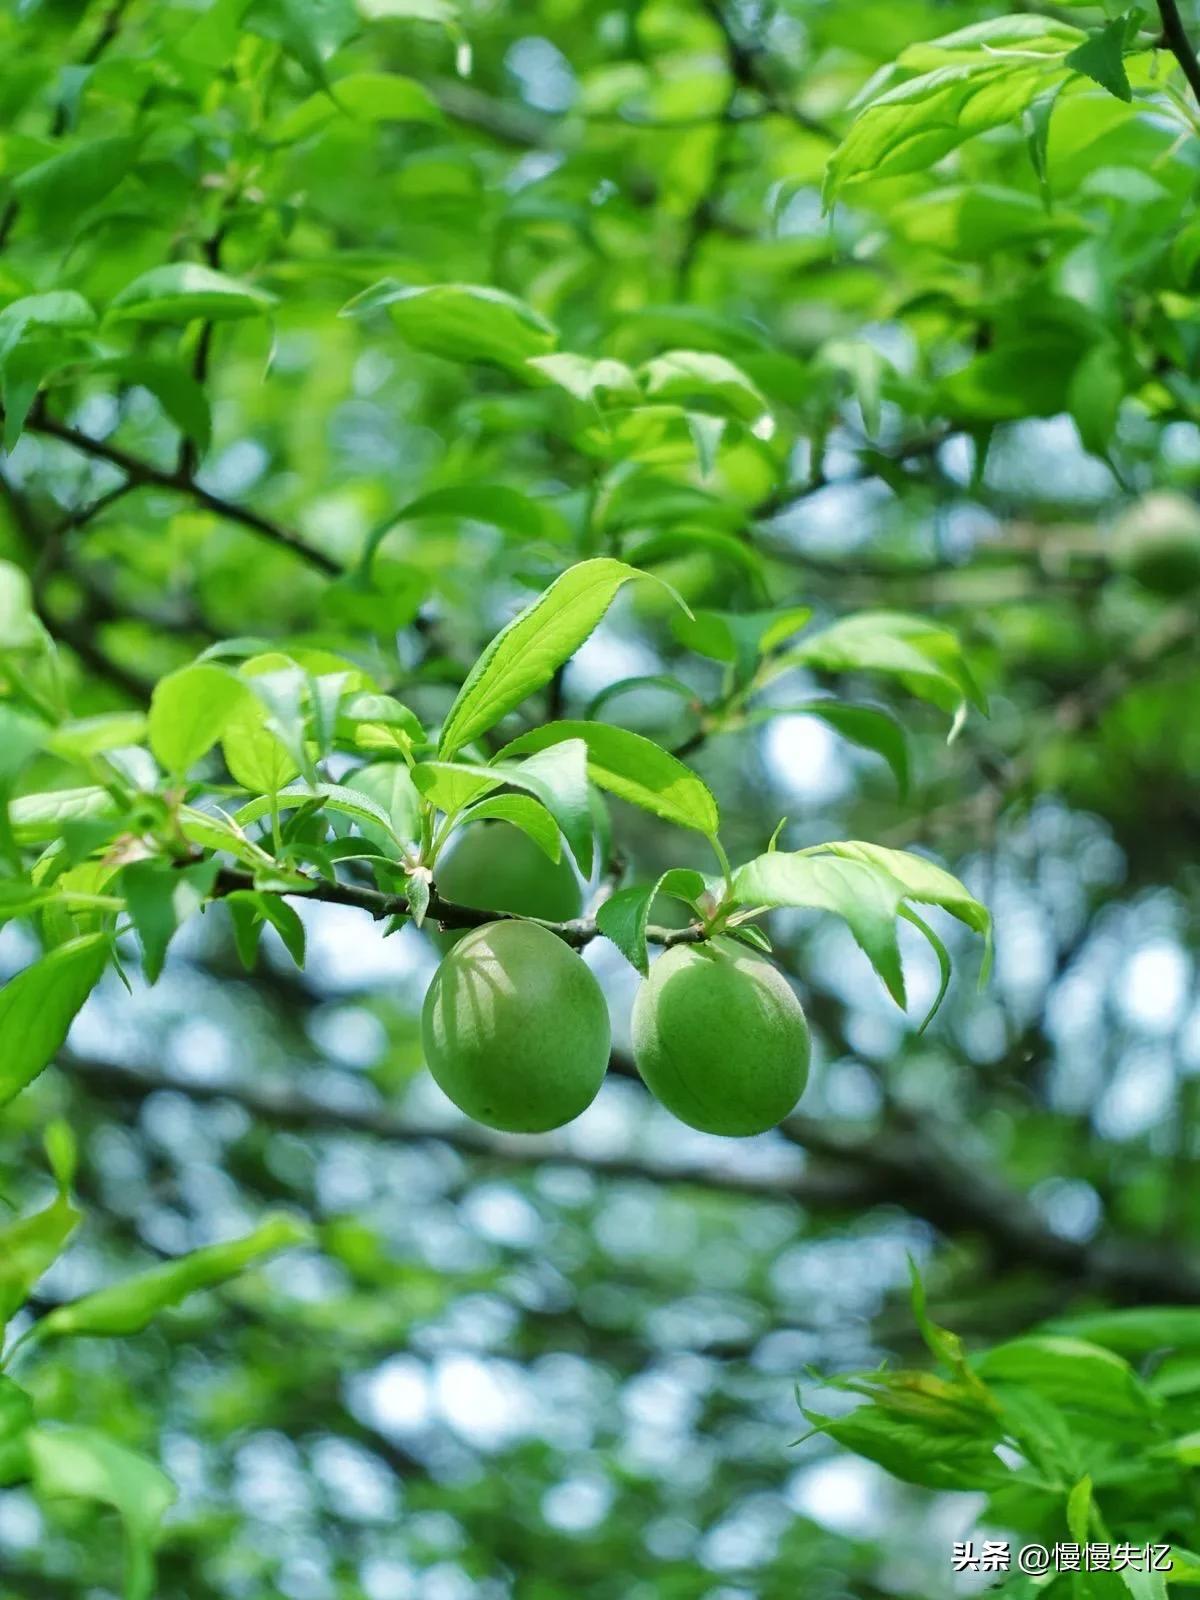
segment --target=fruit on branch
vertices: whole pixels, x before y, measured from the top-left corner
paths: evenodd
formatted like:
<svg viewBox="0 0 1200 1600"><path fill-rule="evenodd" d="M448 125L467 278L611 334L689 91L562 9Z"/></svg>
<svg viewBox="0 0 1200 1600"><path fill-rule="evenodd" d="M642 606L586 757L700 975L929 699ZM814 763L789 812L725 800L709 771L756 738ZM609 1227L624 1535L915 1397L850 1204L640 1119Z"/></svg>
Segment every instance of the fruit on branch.
<svg viewBox="0 0 1200 1600"><path fill-rule="evenodd" d="M1200 508L1184 495L1171 492L1157 492L1145 496L1118 521L1112 531L1113 564L1146 589L1167 597L1185 594L1200 586Z"/></svg>
<svg viewBox="0 0 1200 1600"><path fill-rule="evenodd" d="M730 940L715 940L699 945L675 945L657 959L638 993L632 1015L633 1055L645 1084L664 1107L689 1126L717 1135L746 1136L768 1130L790 1113L806 1085L810 1055L810 1036L803 1010L787 982L770 963Z"/></svg>
<svg viewBox="0 0 1200 1600"><path fill-rule="evenodd" d="M520 829L505 822L482 822L466 826L438 861L435 877L437 891L443 899L475 909L503 912L550 921L566 921L578 916L583 906L581 885L566 852L556 864ZM461 935L450 930L435 934L435 941L442 950L450 950Z"/></svg>
<svg viewBox="0 0 1200 1600"><path fill-rule="evenodd" d="M610 1026L605 998L596 979L578 955L558 937L533 922L497 921L468 931L444 959L426 995L422 1023L425 1058L433 1077L452 1102L476 1121L507 1132L542 1132L561 1126L580 1114L593 1100L606 1073L610 1044Z"/></svg>

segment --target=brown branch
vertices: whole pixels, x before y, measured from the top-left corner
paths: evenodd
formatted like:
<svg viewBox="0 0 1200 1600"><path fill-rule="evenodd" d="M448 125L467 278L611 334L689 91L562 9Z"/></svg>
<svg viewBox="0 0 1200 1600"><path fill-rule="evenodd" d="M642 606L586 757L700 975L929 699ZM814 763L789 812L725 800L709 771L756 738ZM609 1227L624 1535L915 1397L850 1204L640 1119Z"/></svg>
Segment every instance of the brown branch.
<svg viewBox="0 0 1200 1600"><path fill-rule="evenodd" d="M1043 1271L1075 1292L1095 1291L1124 1303L1195 1303L1200 1297L1200 1257L1145 1240L1113 1236L1086 1243L1061 1237L1051 1229L1025 1195L915 1126L886 1129L863 1137L845 1134L818 1119L794 1114L780 1126L784 1137L822 1163L786 1176L733 1172L715 1163L670 1163L643 1158L584 1156L544 1137L496 1135L472 1126L448 1127L415 1123L388 1109L335 1106L295 1087L195 1082L118 1063L67 1057L62 1065L89 1089L136 1104L158 1090L170 1089L202 1102L229 1100L270 1125L311 1133L350 1131L386 1142L440 1141L470 1157L519 1166L544 1161L573 1163L605 1175L697 1186L740 1195L790 1200L816 1210L862 1210L878 1205L899 1205L949 1238L980 1237L999 1265ZM612 1072L636 1079L633 1063L618 1054L609 1063Z"/></svg>
<svg viewBox="0 0 1200 1600"><path fill-rule="evenodd" d="M567 1161L608 1177L643 1179L657 1183L699 1187L752 1197L789 1198L818 1210L854 1210L872 1202L876 1190L869 1180L849 1169L776 1174L753 1170L737 1171L716 1161L669 1161L602 1154L582 1155L545 1136L499 1134L471 1124L451 1126L417 1122L386 1107L350 1107L334 1105L294 1085L195 1083L145 1069L91 1058L66 1057L62 1066L90 1091L127 1103L139 1103L160 1090L175 1090L201 1102L228 1101L274 1127L309 1133L357 1133L386 1143L419 1144L436 1140L469 1157L505 1165L526 1166L535 1161Z"/></svg>
<svg viewBox="0 0 1200 1600"><path fill-rule="evenodd" d="M52 417L40 405L31 416L26 430L60 440L84 454L106 462L122 471L132 486L156 488L183 495L223 519L240 525L301 557L311 565L331 576L340 575L342 568L334 559L309 544L296 532L252 508L209 491L188 474L160 468L107 441L96 439Z"/></svg>
<svg viewBox="0 0 1200 1600"><path fill-rule="evenodd" d="M1176 0L1157 0L1159 14L1162 22L1163 39L1177 60L1198 102L1200 102L1200 63L1183 24Z"/></svg>
<svg viewBox="0 0 1200 1600"><path fill-rule="evenodd" d="M557 922L522 917L506 912L487 911L464 906L444 899L433 889L423 921L449 930L468 929L499 921L535 921L575 948L582 948L600 936L594 916L583 917ZM310 888L294 891L306 899L363 910L377 920L413 915L408 896L387 893L367 886L309 877ZM679 929L648 927L645 935L650 942L667 947L678 944L701 943L708 935L698 923ZM239 868L221 868L215 882L213 894L217 897L255 888L254 874Z"/></svg>

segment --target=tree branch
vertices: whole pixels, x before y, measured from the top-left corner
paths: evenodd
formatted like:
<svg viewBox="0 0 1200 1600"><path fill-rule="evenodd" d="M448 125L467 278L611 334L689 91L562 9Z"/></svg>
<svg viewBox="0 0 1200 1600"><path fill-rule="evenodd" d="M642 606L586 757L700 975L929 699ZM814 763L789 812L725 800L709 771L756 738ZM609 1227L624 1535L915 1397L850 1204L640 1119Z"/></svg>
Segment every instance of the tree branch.
<svg viewBox="0 0 1200 1600"><path fill-rule="evenodd" d="M1199 104L1200 102L1200 62L1185 30L1176 0L1157 0L1159 14L1162 22L1163 38L1178 62Z"/></svg>
<svg viewBox="0 0 1200 1600"><path fill-rule="evenodd" d="M385 1107L337 1107L290 1083L286 1088L254 1084L197 1083L136 1067L90 1058L66 1057L63 1069L101 1096L136 1105L158 1091L175 1091L200 1102L228 1101L274 1127L309 1133L358 1133L385 1143L411 1144L437 1140L467 1156L505 1165L523 1166L542 1161L566 1161L605 1176L698 1187L754 1197L788 1197L817 1210L853 1210L871 1202L876 1193L869 1179L849 1169L782 1174L750 1170L739 1172L716 1161L670 1161L601 1154L584 1155L562 1147L546 1136L496 1134L474 1125L452 1126L416 1122Z"/></svg>
<svg viewBox="0 0 1200 1600"><path fill-rule="evenodd" d="M891 1128L862 1137L845 1134L811 1116L792 1115L780 1127L784 1137L823 1164L781 1177L756 1171L734 1172L715 1163L667 1163L644 1158L582 1156L542 1136L505 1136L469 1126L448 1128L414 1123L385 1108L332 1105L292 1085L280 1089L248 1084L198 1083L132 1066L67 1056L62 1065L88 1088L119 1101L138 1103L157 1091L173 1091L202 1102L231 1101L272 1126L313 1133L347 1131L388 1142L440 1141L471 1157L518 1166L545 1161L574 1163L607 1176L692 1185L745 1196L790 1200L815 1210L861 1210L880 1205L899 1205L949 1238L980 1236L998 1264L1043 1271L1073 1291L1096 1291L1124 1303L1194 1303L1200 1299L1200 1257L1145 1240L1114 1236L1084 1243L1055 1234L1024 1194L964 1159L935 1137L915 1127ZM615 1053L609 1069L620 1076L638 1078L631 1060Z"/></svg>
<svg viewBox="0 0 1200 1600"><path fill-rule="evenodd" d="M104 440L95 439L75 428L54 419L39 405L27 423L27 431L55 438L90 456L107 462L124 473L131 484L140 487L152 487L183 495L225 520L239 524L295 554L330 576L339 576L342 570L340 564L320 550L308 544L298 533L249 507L207 490L189 474L160 468Z"/></svg>
<svg viewBox="0 0 1200 1600"><path fill-rule="evenodd" d="M600 936L594 915L559 922L543 921L509 913L476 909L445 900L434 889L431 893L424 921L451 930L468 929L499 921L534 921L575 948L581 948ZM377 920L413 915L408 896L387 893L367 886L309 877L310 889L293 891L306 899L363 910ZM665 947L703 942L708 934L698 923L672 930L653 926L647 928L646 937L651 942ZM254 873L239 868L222 868L217 875L213 891L215 897L256 888Z"/></svg>

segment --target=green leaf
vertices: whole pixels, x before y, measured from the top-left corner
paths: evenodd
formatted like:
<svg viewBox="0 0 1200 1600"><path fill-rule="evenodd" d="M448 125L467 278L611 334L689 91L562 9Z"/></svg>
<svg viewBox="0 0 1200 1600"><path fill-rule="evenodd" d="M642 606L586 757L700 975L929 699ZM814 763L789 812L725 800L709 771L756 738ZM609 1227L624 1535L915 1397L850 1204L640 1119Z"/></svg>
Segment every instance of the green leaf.
<svg viewBox="0 0 1200 1600"><path fill-rule="evenodd" d="M601 904L596 911L596 924L601 934L608 938L644 977L649 971L647 928L653 903L660 892L669 893L691 904L699 900L706 887L703 875L689 869L670 869L651 885L639 885L618 891Z"/></svg>
<svg viewBox="0 0 1200 1600"><path fill-rule="evenodd" d="M858 841L835 841L795 853L772 851L749 862L734 874L734 893L739 904L764 907L795 906L833 911L844 919L898 1005L905 1005L905 988L895 925L906 899L938 905L987 939L990 935L990 915L956 878L923 857ZM919 918L908 917L932 941L945 981L947 954Z"/></svg>
<svg viewBox="0 0 1200 1600"><path fill-rule="evenodd" d="M0 1375L0 1486L7 1486L29 1476L27 1433L33 1419L33 1405L29 1395L8 1377Z"/></svg>
<svg viewBox="0 0 1200 1600"><path fill-rule="evenodd" d="M52 1203L35 1214L0 1229L0 1331L25 1302L31 1290L59 1256L81 1217L61 1191ZM0 1417L3 1396L0 1390Z"/></svg>
<svg viewBox="0 0 1200 1600"><path fill-rule="evenodd" d="M740 675L747 679L763 655L775 649L810 620L812 613L810 606L740 613L698 609L693 615L676 614L672 619L672 629L683 644L698 653L719 661L736 664Z"/></svg>
<svg viewBox="0 0 1200 1600"><path fill-rule="evenodd" d="M327 783L318 783L310 787L304 784L289 786L270 795L258 797L239 809L234 818L238 826L244 827L260 819L271 811L273 797L280 811L309 806L338 813L361 825L381 828L390 837L394 838L391 819L387 811L367 793L350 787Z"/></svg>
<svg viewBox="0 0 1200 1600"><path fill-rule="evenodd" d="M6 790L8 786L47 739L47 726L5 704L0 704L0 791Z"/></svg>
<svg viewBox="0 0 1200 1600"><path fill-rule="evenodd" d="M1106 1310L1056 1318L1044 1326L1048 1332L1090 1342L1130 1356L1146 1355L1161 1349L1200 1350L1200 1308L1168 1306Z"/></svg>
<svg viewBox="0 0 1200 1600"><path fill-rule="evenodd" d="M41 214L44 226L50 224L55 233L64 231L63 224L75 224L80 212L102 200L128 174L137 152L139 142L129 136L120 135L101 139L91 138L27 170L16 178L13 188L23 203Z"/></svg>
<svg viewBox="0 0 1200 1600"><path fill-rule="evenodd" d="M200 263L178 262L155 267L140 275L117 294L108 311L108 321L137 321L184 323L198 319L213 322L263 315L275 305L275 297L260 289L243 283Z"/></svg>
<svg viewBox="0 0 1200 1600"><path fill-rule="evenodd" d="M40 648L47 636L35 610L29 577L21 568L10 562L0 560L0 650L17 651Z"/></svg>
<svg viewBox="0 0 1200 1600"><path fill-rule="evenodd" d="M1032 1336L995 1346L974 1361L976 1372L987 1381L1024 1385L1058 1406L1128 1418L1144 1419L1150 1411L1150 1398L1128 1363L1114 1353L1082 1340L1046 1335Z"/></svg>
<svg viewBox="0 0 1200 1600"><path fill-rule="evenodd" d="M109 942L104 934L93 934L65 943L23 970L0 989L0 1107L9 1103L51 1062L65 1040L70 1024L100 977L108 960Z"/></svg>
<svg viewBox="0 0 1200 1600"><path fill-rule="evenodd" d="M139 386L154 396L166 415L185 437L191 439L202 453L207 451L211 438L211 413L205 389L179 364L139 354L115 358L92 365L90 371L113 376L120 383Z"/></svg>
<svg viewBox="0 0 1200 1600"><path fill-rule="evenodd" d="M153 691L149 716L149 744L156 758L173 778L182 778L220 740L235 712L245 705L249 695L244 681L218 665L201 663L182 668L160 680Z"/></svg>
<svg viewBox="0 0 1200 1600"><path fill-rule="evenodd" d="M364 550L363 565L369 563L378 544L401 523L433 518L462 518L493 526L522 539L532 541L545 537L551 528L545 511L537 502L519 491L500 484L449 485L432 490L407 503L372 536Z"/></svg>
<svg viewBox="0 0 1200 1600"><path fill-rule="evenodd" d="M1081 1545L1088 1543L1092 1501L1092 1479L1085 1475L1069 1492L1066 1505L1066 1521L1072 1539Z"/></svg>
<svg viewBox="0 0 1200 1600"><path fill-rule="evenodd" d="M269 1218L255 1231L239 1239L209 1246L56 1308L38 1323L36 1337L41 1340L70 1336L125 1336L140 1332L161 1312L180 1303L193 1293L222 1284L268 1256L312 1241L312 1227L290 1216L280 1215Z"/></svg>
<svg viewBox="0 0 1200 1600"><path fill-rule="evenodd" d="M67 760L78 761L106 751L140 744L146 736L148 724L145 714L139 711L122 711L102 714L64 722L55 729L46 742L53 752Z"/></svg>
<svg viewBox="0 0 1200 1600"><path fill-rule="evenodd" d="M345 787L363 793L378 805L388 820L390 839L406 846L420 837L420 796L409 770L402 762L391 761L372 764L347 775Z"/></svg>
<svg viewBox="0 0 1200 1600"><path fill-rule="evenodd" d="M469 284L445 284L419 287L407 286L387 279L343 307L343 315L359 315L385 307L407 341L417 349L455 361L488 363L520 374L528 358L549 352L557 342L557 333L551 323L519 299L499 289Z"/></svg>
<svg viewBox="0 0 1200 1600"><path fill-rule="evenodd" d="M247 696L241 705L234 708L225 725L221 739L224 759L235 781L244 788L254 793L274 794L280 791L298 775L299 765L268 725L268 709L253 696Z"/></svg>
<svg viewBox="0 0 1200 1600"><path fill-rule="evenodd" d="M34 1485L39 1496L47 1498L72 1497L98 1501L117 1510L125 1526L128 1551L125 1600L151 1600L154 1587L153 1551L158 1541L161 1520L176 1498L175 1486L155 1464L93 1429L58 1425L32 1427L27 1435Z"/></svg>
<svg viewBox="0 0 1200 1600"><path fill-rule="evenodd" d="M987 706L967 666L959 640L951 629L918 617L888 612L862 612L844 618L802 640L799 646L776 661L776 673L793 666L807 666L829 671L857 671L876 672L898 678L910 691L950 710L965 701L986 714Z"/></svg>
<svg viewBox="0 0 1200 1600"><path fill-rule="evenodd" d="M834 912L843 918L895 1001L902 1007L907 1002L895 923L905 890L891 875L856 861L797 853L769 852L744 865L734 874L734 892L737 903L748 906L813 908Z"/></svg>
<svg viewBox="0 0 1200 1600"><path fill-rule="evenodd" d="M606 358L596 360L571 352L563 352L530 358L527 365L584 403L598 403L607 397L627 404L638 400L641 392L634 371L622 362Z"/></svg>
<svg viewBox="0 0 1200 1600"><path fill-rule="evenodd" d="M740 368L724 357L713 353L682 350L674 350L652 360L641 370L647 396L655 400L675 401L692 405L706 403L723 414L754 424L769 413L767 402L757 387Z"/></svg>
<svg viewBox="0 0 1200 1600"><path fill-rule="evenodd" d="M1066 54L1084 38L1080 30L1040 16L1009 16L991 20L905 50L898 65L919 75L876 95L861 109L846 138L834 152L827 168L825 198L830 204L847 185L874 178L929 170L944 155L975 135L1001 125L1018 123L1027 106L1067 76Z"/></svg>
<svg viewBox="0 0 1200 1600"><path fill-rule="evenodd" d="M602 556L570 567L533 602L494 637L470 671L443 725L439 754L446 759L477 738L553 677L554 673L588 637L604 615L619 589L631 580L645 575L623 562Z"/></svg>
<svg viewBox="0 0 1200 1600"><path fill-rule="evenodd" d="M499 759L492 764L430 762L417 765L412 774L419 789L441 809L453 812L503 783L529 792L548 810L557 823L585 878L592 871L594 826L587 781L587 747L581 739L573 738L553 745L518 762Z"/></svg>
<svg viewBox="0 0 1200 1600"><path fill-rule="evenodd" d="M879 1465L901 1481L939 1490L987 1489L1001 1482L1006 1472L994 1451L997 1440L949 1415L915 1416L901 1415L874 1405L863 1405L846 1416L834 1419L805 1411L808 1420L843 1447Z"/></svg>
<svg viewBox="0 0 1200 1600"><path fill-rule="evenodd" d="M358 30L359 20L352 0L252 0L246 16L246 26L280 43L288 54L320 85L329 87L325 63Z"/></svg>
<svg viewBox="0 0 1200 1600"><path fill-rule="evenodd" d="M535 843L552 862L557 863L561 858L561 835L557 822L541 802L523 794L509 795L502 794L480 801L463 812L456 826L456 830L470 823L491 820L506 821L519 828Z"/></svg>
<svg viewBox="0 0 1200 1600"><path fill-rule="evenodd" d="M545 749L568 739L582 739L587 748L589 778L601 788L680 827L715 836L719 827L719 814L716 801L707 786L678 759L647 738L607 723L564 720L544 725L518 737L502 750L498 759Z"/></svg>
<svg viewBox="0 0 1200 1600"><path fill-rule="evenodd" d="M312 95L271 126L269 133L272 143L291 143L317 132L342 115L367 124L383 124L388 122L438 124L443 120L441 109L427 89L415 79L392 73L365 71L348 75L333 82L327 91Z"/></svg>
<svg viewBox="0 0 1200 1600"><path fill-rule="evenodd" d="M106 790L97 786L85 786L17 797L10 803L9 816L15 839L20 844L36 844L59 838L64 827L71 823L117 814L117 804Z"/></svg>
<svg viewBox="0 0 1200 1600"><path fill-rule="evenodd" d="M1133 96L1123 58L1129 30L1130 17L1122 16L1111 20L1103 28L1091 31L1085 40L1065 57L1065 64L1090 78L1120 100L1131 103Z"/></svg>
<svg viewBox="0 0 1200 1600"><path fill-rule="evenodd" d="M164 861L150 860L133 863L122 870L121 880L130 916L142 945L144 974L148 983L154 984L162 972L168 947L178 927L189 917L201 909L210 896L217 876L218 862L214 860L180 868Z"/></svg>
<svg viewBox="0 0 1200 1600"><path fill-rule="evenodd" d="M4 365L12 351L23 341L32 337L77 336L91 332L97 325L96 314L89 303L76 291L60 290L18 298L0 310L0 368Z"/></svg>
<svg viewBox="0 0 1200 1600"><path fill-rule="evenodd" d="M1080 360L1071 377L1068 392L1068 405L1084 448L1097 456L1106 457L1112 443L1117 424L1120 405L1126 394L1125 376L1119 349L1113 341L1095 344Z"/></svg>

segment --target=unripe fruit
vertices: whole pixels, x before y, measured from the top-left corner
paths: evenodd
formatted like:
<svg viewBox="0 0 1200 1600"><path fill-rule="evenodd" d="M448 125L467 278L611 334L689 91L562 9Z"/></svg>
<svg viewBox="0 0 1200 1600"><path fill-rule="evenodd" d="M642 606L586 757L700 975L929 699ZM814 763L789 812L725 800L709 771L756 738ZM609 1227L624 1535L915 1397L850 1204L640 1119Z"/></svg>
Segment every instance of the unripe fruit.
<svg viewBox="0 0 1200 1600"><path fill-rule="evenodd" d="M444 959L426 995L422 1022L425 1059L435 1080L453 1103L477 1122L508 1132L543 1132L571 1121L592 1102L604 1077L609 1056L610 1028L606 1002L597 980L577 954L555 935L532 922L496 921L468 931Z"/></svg>
<svg viewBox="0 0 1200 1600"><path fill-rule="evenodd" d="M1200 509L1186 496L1170 491L1160 491L1145 496L1128 510L1112 529L1112 551L1114 564L1148 591L1165 596L1176 596L1188 593L1200 585Z"/></svg>
<svg viewBox="0 0 1200 1600"><path fill-rule="evenodd" d="M806 1085L810 1054L809 1032L802 1008L784 978L772 965L731 941L709 942L701 945L674 945L655 961L636 998L632 1018L633 1053L640 1074L653 1095L681 1121L706 1133L747 1137L773 1127L790 1113Z"/></svg>
<svg viewBox="0 0 1200 1600"><path fill-rule="evenodd" d="M437 863L435 878L437 890L444 899L476 909L498 911L550 921L567 921L579 915L583 903L580 883L565 852L556 864L521 830L508 823L478 823L464 828Z"/></svg>

